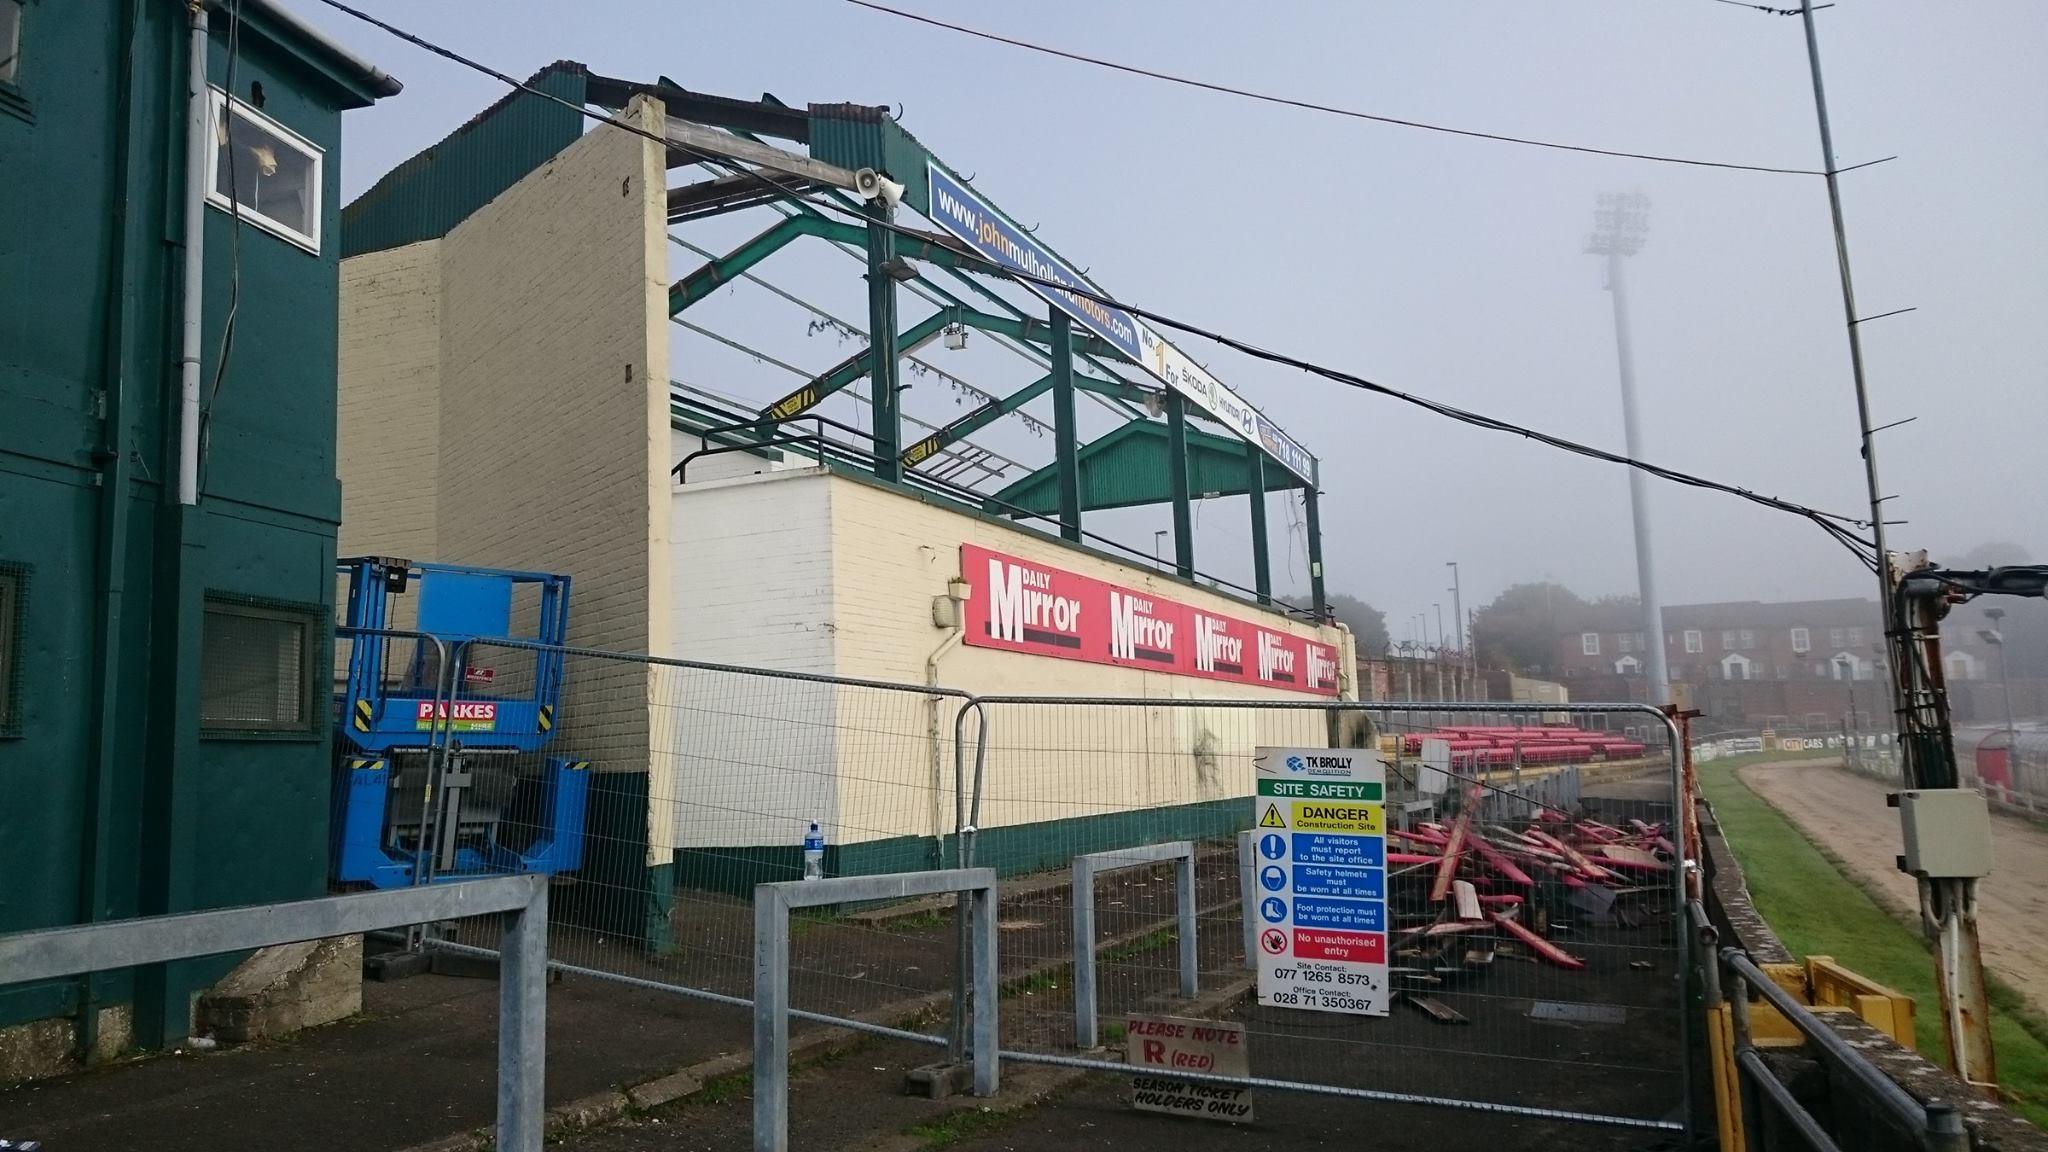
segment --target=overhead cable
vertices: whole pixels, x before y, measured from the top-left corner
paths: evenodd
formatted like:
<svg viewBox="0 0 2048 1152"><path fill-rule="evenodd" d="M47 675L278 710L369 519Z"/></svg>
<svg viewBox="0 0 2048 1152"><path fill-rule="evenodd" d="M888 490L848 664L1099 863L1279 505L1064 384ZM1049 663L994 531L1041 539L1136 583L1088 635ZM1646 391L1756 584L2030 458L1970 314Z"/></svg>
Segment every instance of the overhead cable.
<svg viewBox="0 0 2048 1152"><path fill-rule="evenodd" d="M1207 91L1314 112L1464 137L1538 148L1679 165L1778 174L1820 176L1824 173L1815 170L1717 161L1642 152L1608 149L1455 127L1351 109L1200 80L1059 49L949 22L866 0L844 0L850 5L978 38L1089 65Z"/></svg>
<svg viewBox="0 0 2048 1152"><path fill-rule="evenodd" d="M1814 522L1866 564L1875 567L1873 542L1849 530L1869 526L1869 521L1828 512L1724 482L1715 481L1584 444L1383 385L1359 376L1265 348L1082 288L989 262L962 249L953 254L957 264L1118 309L1174 330L1206 338L1260 360L1282 364L1472 426L1517 435L1554 448L1596 460L1634 468L1671 482L1726 494ZM513 88L563 106L583 116L755 178L781 195L923 243L931 236L872 216L832 200L795 195L729 158L680 145L662 135L543 90L395 26L338 0L319 1L421 48L489 76Z"/></svg>

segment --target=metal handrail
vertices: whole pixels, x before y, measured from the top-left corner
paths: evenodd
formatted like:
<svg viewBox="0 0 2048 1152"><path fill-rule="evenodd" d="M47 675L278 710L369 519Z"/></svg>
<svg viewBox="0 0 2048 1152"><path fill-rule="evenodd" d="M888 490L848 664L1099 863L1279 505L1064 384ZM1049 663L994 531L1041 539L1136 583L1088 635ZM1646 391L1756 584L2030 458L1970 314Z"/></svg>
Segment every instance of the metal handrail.
<svg viewBox="0 0 2048 1152"><path fill-rule="evenodd" d="M817 414L805 414L779 421L765 417L739 423L710 427L694 434L707 446L688 454L670 470L680 483L686 482L687 466L699 457L760 449L778 445L811 444L815 458L824 463L828 456L873 468L882 458L870 448L829 438L823 430L834 427L872 445L875 437L869 432ZM989 494L904 467L902 484L924 488L960 502L1009 515L1057 524L1058 516L1009 503ZM1196 572L1215 587L1226 588L1288 615L1316 623L1319 618L1313 607L1303 607L1230 581L1212 574ZM1122 542L1082 529L1080 535L1087 541L1165 569L1157 558ZM804 435L766 436L766 431L781 424L812 423L817 431ZM708 447L711 439L749 431L763 438L750 442Z"/></svg>
<svg viewBox="0 0 2048 1152"><path fill-rule="evenodd" d="M1767 1097L1816 1152L1835 1152L1838 1145L1770 1070L1754 1049L1748 1011L1749 988L1774 1008L1818 1051L1876 1100L1906 1131L1915 1134L1927 1152L1966 1152L1970 1143L1955 1108L1941 1099L1930 1099L1923 1105L1777 983L1741 950L1730 946L1720 951L1720 963L1729 971L1729 1003L1733 1013L1736 1062L1742 1079L1745 1135L1755 1132L1762 1096Z"/></svg>

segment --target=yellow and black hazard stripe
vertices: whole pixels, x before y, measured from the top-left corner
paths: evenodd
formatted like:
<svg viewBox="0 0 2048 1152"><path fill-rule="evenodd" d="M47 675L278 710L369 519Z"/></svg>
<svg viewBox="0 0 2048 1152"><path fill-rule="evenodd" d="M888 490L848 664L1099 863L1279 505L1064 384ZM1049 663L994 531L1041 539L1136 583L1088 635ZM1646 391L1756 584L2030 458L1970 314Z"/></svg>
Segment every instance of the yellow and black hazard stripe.
<svg viewBox="0 0 2048 1152"><path fill-rule="evenodd" d="M363 699L357 699L354 706L353 726L357 731L370 732L373 717L371 701Z"/></svg>
<svg viewBox="0 0 2048 1152"><path fill-rule="evenodd" d="M544 733L552 730L553 722L553 705L543 704L538 708L538 726L540 731Z"/></svg>
<svg viewBox="0 0 2048 1152"><path fill-rule="evenodd" d="M386 761L380 758L373 759L357 758L350 761L351 770L363 770L376 771L384 769Z"/></svg>
<svg viewBox="0 0 2048 1152"><path fill-rule="evenodd" d="M564 762L564 767L570 771L585 771L589 769L591 762L586 760L580 760L578 761L570 761Z"/></svg>

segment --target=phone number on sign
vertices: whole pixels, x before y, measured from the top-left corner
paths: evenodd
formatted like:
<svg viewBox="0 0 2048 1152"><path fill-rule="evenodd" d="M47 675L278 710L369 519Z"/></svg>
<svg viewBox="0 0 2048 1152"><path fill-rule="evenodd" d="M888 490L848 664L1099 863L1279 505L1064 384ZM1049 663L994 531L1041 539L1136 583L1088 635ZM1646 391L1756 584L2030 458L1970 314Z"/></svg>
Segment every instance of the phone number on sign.
<svg viewBox="0 0 2048 1152"><path fill-rule="evenodd" d="M1372 1010L1374 1002L1371 998L1362 998L1349 993L1327 988L1293 990L1276 990L1265 996L1262 1002L1273 1005L1363 1012Z"/></svg>
<svg viewBox="0 0 2048 1152"><path fill-rule="evenodd" d="M1371 973L1342 969L1333 970L1309 968L1282 968L1274 971L1273 975L1279 980L1298 980L1303 983L1320 984L1334 984L1342 986L1358 986L1369 990L1378 987Z"/></svg>

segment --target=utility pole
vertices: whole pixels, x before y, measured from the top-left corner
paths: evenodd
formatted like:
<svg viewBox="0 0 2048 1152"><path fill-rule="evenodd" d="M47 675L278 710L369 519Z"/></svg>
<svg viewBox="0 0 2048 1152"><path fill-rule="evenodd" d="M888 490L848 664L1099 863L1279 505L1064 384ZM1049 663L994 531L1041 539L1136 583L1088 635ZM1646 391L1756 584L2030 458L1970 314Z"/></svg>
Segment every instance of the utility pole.
<svg viewBox="0 0 2048 1152"><path fill-rule="evenodd" d="M1611 297L1620 382L1626 453L1631 460L1642 459L1623 259L1637 254L1646 238L1649 197L1639 192L1601 194L1595 214L1595 230L1586 243L1586 253L1605 256L1607 288ZM1628 478L1648 679L1648 702L1661 707L1670 702L1669 674L1660 602L1655 581L1645 476L1640 469L1630 467Z"/></svg>
<svg viewBox="0 0 2048 1152"><path fill-rule="evenodd" d="M1955 789L1958 781L1938 665L1927 656L1938 651L1939 604L1931 597L1910 599L1887 545L1873 428L1835 152L1825 95L1812 0L1802 0L1800 5L1837 258L1882 610L1892 673L1890 680L1905 783L1910 789ZM1936 942L1936 971L1945 1039L1952 1068L1966 1082L1987 1086L1997 1083L1989 1011L1976 918L1976 880L1965 878L1926 878L1919 883L1921 919Z"/></svg>

